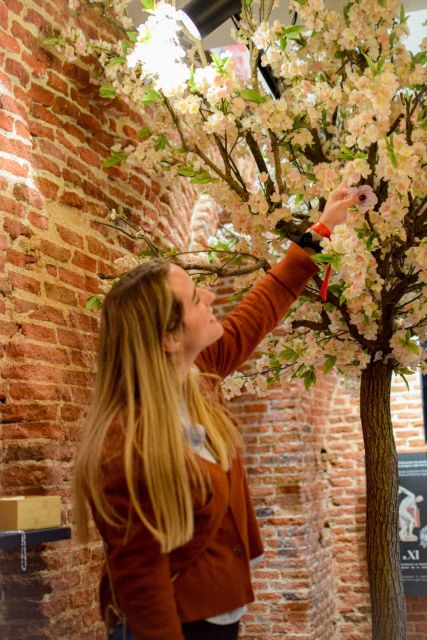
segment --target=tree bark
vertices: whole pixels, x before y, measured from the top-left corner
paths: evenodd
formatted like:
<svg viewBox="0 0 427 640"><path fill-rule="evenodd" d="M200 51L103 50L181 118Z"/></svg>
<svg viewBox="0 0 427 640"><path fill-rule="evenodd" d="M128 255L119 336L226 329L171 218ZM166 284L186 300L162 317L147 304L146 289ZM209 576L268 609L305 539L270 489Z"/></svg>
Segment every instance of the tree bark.
<svg viewBox="0 0 427 640"><path fill-rule="evenodd" d="M360 407L366 458L367 507L366 542L372 613L372 640L406 640L406 611L400 565L400 555L398 529L398 477L397 456L391 422L390 403L391 367L383 361L370 363L362 373L360 397Z"/></svg>

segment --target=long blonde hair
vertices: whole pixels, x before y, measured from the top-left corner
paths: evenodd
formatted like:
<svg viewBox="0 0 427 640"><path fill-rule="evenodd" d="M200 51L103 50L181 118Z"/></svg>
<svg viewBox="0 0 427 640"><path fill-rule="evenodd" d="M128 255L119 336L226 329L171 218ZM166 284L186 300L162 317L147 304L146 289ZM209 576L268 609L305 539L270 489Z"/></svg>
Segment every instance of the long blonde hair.
<svg viewBox="0 0 427 640"><path fill-rule="evenodd" d="M74 477L74 497L78 534L82 540L87 540L89 527L88 502L94 507L98 515L112 525L123 526L126 519L112 508L103 492L102 467L107 435L113 420L120 415L124 432L122 461L131 508L159 542L163 552L167 552L189 541L193 534L193 499L196 491L206 500L209 480L184 435L181 415L184 404L191 420L203 424L206 430L208 447L220 466L227 471L240 443L238 431L225 410L203 393L196 375L192 372L181 385L170 358L163 348L163 339L166 334L183 330L183 311L180 301L175 298L167 282L169 266L165 261L154 260L137 267L119 280L106 296L101 315L97 374L93 401L85 421L82 444L76 462ZM141 472L151 501L152 517L148 516L139 499L138 485L141 481Z"/></svg>

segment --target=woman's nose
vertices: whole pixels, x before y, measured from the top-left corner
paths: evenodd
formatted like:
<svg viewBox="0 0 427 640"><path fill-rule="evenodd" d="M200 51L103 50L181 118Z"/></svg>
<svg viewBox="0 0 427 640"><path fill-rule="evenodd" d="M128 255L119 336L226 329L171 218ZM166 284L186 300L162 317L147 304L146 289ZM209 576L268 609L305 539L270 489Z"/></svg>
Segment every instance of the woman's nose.
<svg viewBox="0 0 427 640"><path fill-rule="evenodd" d="M211 290L207 289L205 289L205 300L208 305L212 304L215 299L216 296L215 295Z"/></svg>

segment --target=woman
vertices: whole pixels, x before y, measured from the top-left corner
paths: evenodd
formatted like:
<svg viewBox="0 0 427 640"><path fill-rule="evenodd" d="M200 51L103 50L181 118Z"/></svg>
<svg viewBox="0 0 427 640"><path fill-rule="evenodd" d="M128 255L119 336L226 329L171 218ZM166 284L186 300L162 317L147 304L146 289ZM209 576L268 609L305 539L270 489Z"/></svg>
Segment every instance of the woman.
<svg viewBox="0 0 427 640"><path fill-rule="evenodd" d="M105 544L106 561L101 583L101 608L112 640L235 640L238 636L239 619L253 598L250 576L251 563L262 555L262 545L242 463L240 434L221 401L219 382L247 359L263 337L277 325L317 268L309 255L319 248L315 241L345 219L348 207L360 201L357 193L352 196L343 184L330 197L318 223L297 244L292 244L284 259L273 267L221 325L212 313L213 293L195 286L188 274L176 265L158 261L143 264L121 278L106 297L101 318L98 370L94 399L86 421L84 437L75 472L75 490L78 528L83 539L88 537L88 503Z"/></svg>

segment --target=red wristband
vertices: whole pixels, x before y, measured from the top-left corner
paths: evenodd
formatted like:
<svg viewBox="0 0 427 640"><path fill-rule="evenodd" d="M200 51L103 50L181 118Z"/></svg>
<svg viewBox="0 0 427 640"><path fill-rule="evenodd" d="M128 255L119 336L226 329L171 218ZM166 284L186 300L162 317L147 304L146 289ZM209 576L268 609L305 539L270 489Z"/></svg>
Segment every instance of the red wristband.
<svg viewBox="0 0 427 640"><path fill-rule="evenodd" d="M318 234L323 237L330 238L331 234L330 230L327 226L320 222L318 222L313 225L309 228Z"/></svg>

